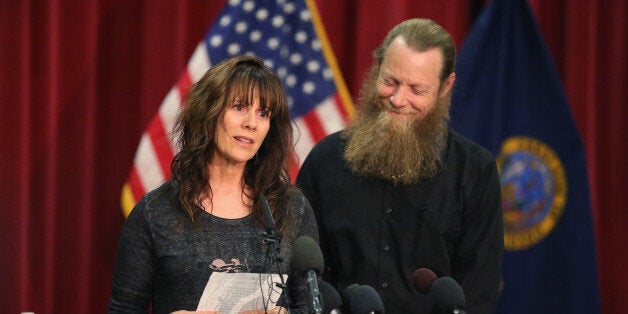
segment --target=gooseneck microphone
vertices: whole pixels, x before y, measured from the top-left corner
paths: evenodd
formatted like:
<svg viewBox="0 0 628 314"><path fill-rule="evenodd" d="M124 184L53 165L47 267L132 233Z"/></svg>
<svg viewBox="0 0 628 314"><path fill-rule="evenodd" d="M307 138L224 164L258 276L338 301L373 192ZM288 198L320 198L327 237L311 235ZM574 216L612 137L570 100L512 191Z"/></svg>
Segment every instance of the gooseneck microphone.
<svg viewBox="0 0 628 314"><path fill-rule="evenodd" d="M267 198L262 194L259 199L260 207L262 214L264 218L264 226L266 231L265 235L270 238L264 240L273 241L280 241L282 236L281 232L276 229L275 221L274 221Z"/></svg>
<svg viewBox="0 0 628 314"><path fill-rule="evenodd" d="M310 313L321 314L323 313L322 300L318 285L318 275L322 273L324 266L323 256L319 246L317 244L310 236L301 236L296 238L292 244L292 250L291 267L297 272L305 276L306 286L308 293L308 305Z"/></svg>
<svg viewBox="0 0 628 314"><path fill-rule="evenodd" d="M352 284L344 289L343 294L345 304L348 305L349 312L353 314L367 314L372 313L381 314L385 314L385 309L381 298L375 289L368 285L364 285Z"/></svg>
<svg viewBox="0 0 628 314"><path fill-rule="evenodd" d="M280 243L282 238L282 233L277 230L267 198L262 194L259 199L260 209L264 218L264 222L265 232L260 232L260 235L267 246L267 251L266 256L269 262L275 262L276 268L280 278L280 282L275 285L282 289L286 308L290 308L291 304L291 300L288 292L287 285L284 279L281 267L282 258L280 252L281 247Z"/></svg>

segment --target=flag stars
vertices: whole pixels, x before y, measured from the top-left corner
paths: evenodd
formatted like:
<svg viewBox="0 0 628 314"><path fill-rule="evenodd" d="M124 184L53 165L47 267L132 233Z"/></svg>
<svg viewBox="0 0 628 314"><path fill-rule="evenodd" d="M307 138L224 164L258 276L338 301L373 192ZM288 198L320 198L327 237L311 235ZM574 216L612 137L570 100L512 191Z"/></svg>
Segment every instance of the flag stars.
<svg viewBox="0 0 628 314"><path fill-rule="evenodd" d="M316 51L320 51L322 47L321 48L321 44L319 40L317 39L313 40L312 40L311 44L311 48Z"/></svg>
<svg viewBox="0 0 628 314"><path fill-rule="evenodd" d="M261 9L257 11L255 16L259 21L263 21L267 19L268 17L268 11L265 9Z"/></svg>
<svg viewBox="0 0 628 314"><path fill-rule="evenodd" d="M284 24L282 27L282 32L285 34L289 34L292 30L291 26L287 24Z"/></svg>
<svg viewBox="0 0 628 314"><path fill-rule="evenodd" d="M312 73L316 73L320 69L320 65L317 61L313 60L312 60L308 62L307 63L307 70Z"/></svg>
<svg viewBox="0 0 628 314"><path fill-rule="evenodd" d="M287 74L287 69L283 66L282 66L277 69L277 74L282 80Z"/></svg>
<svg viewBox="0 0 628 314"><path fill-rule="evenodd" d="M284 59L289 57L290 51L287 45L284 45L280 50L280 57L284 58Z"/></svg>
<svg viewBox="0 0 628 314"><path fill-rule="evenodd" d="M332 69L326 68L323 71L323 78L327 80L329 80L333 79L333 74L331 70Z"/></svg>
<svg viewBox="0 0 628 314"><path fill-rule="evenodd" d="M258 42L261 38L262 37L262 33L258 30L253 30L249 35L249 40L254 43Z"/></svg>
<svg viewBox="0 0 628 314"><path fill-rule="evenodd" d="M222 45L223 40L221 36L219 35L215 35L211 37L210 41L210 45L213 47L218 47Z"/></svg>
<svg viewBox="0 0 628 314"><path fill-rule="evenodd" d="M276 28L277 28L281 27L284 23L284 18L282 16L278 15L272 18L271 24Z"/></svg>
<svg viewBox="0 0 628 314"><path fill-rule="evenodd" d="M219 24L221 27L225 27L229 25L231 22L232 21L231 16L225 15L227 16L224 16L220 19Z"/></svg>
<svg viewBox="0 0 628 314"><path fill-rule="evenodd" d="M310 20L311 19L311 15L309 11L304 10L300 12L300 17L302 21L306 21L306 22Z"/></svg>
<svg viewBox="0 0 628 314"><path fill-rule="evenodd" d="M246 22L242 21L237 23L236 22L235 31L240 34L245 33L248 28L248 24Z"/></svg>
<svg viewBox="0 0 628 314"><path fill-rule="evenodd" d="M267 43L268 48L272 50L276 50L279 47L280 41L278 38L274 37L272 38L270 38Z"/></svg>
<svg viewBox="0 0 628 314"><path fill-rule="evenodd" d="M296 85L297 81L297 79L295 75L291 74L286 77L285 82L288 87L294 87Z"/></svg>
<svg viewBox="0 0 628 314"><path fill-rule="evenodd" d="M224 58L243 54L258 55L264 59L264 64L273 69L285 86L287 100L290 106L294 105L295 109L302 106L311 106L309 102L317 102L329 89L333 88L333 71L328 67L322 54L323 48L311 25L313 17L309 11L300 4L295 3L291 0L272 0L280 6L272 8L265 8L266 1L244 0L228 0L230 4L235 4L238 14L220 17L218 21L220 27L208 37L208 50ZM296 25L291 24L292 18L298 20Z"/></svg>
<svg viewBox="0 0 628 314"><path fill-rule="evenodd" d="M283 8L285 13L290 14L294 13L296 9L294 3L287 3Z"/></svg>
<svg viewBox="0 0 628 314"><path fill-rule="evenodd" d="M230 55L235 55L239 54L239 53L241 49L239 44L233 43L228 46L227 51Z"/></svg>
<svg viewBox="0 0 628 314"><path fill-rule="evenodd" d="M294 53L292 54L291 54L289 59L291 63L295 65L299 65L302 61L302 57L300 53Z"/></svg>
<svg viewBox="0 0 628 314"><path fill-rule="evenodd" d="M302 89L305 94L311 95L315 90L315 84L313 83L314 82L308 81L303 84Z"/></svg>
<svg viewBox="0 0 628 314"><path fill-rule="evenodd" d="M244 2L242 7L245 12L250 12L254 10L255 6L255 2L250 0L248 0Z"/></svg>
<svg viewBox="0 0 628 314"><path fill-rule="evenodd" d="M296 34L295 39L297 42L302 44L306 41L308 37L307 38L307 33L303 31L298 31Z"/></svg>

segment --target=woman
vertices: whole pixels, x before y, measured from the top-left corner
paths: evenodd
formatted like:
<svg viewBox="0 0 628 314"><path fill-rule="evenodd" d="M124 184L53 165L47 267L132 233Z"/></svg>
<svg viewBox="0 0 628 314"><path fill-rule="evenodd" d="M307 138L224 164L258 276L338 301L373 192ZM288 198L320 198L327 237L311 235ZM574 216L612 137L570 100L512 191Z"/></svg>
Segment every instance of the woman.
<svg viewBox="0 0 628 314"><path fill-rule="evenodd" d="M291 241L299 236L306 235L318 239L315 222L310 206L302 194L291 185L286 162L293 146L291 123L282 84L276 75L257 57L241 56L224 61L209 70L192 88L185 107L178 117L174 129L179 149L171 164L173 176L171 180L142 198L128 217L122 231L116 262L109 313L147 313L150 305L155 313L170 313L174 311L219 310L198 305L212 273L247 273L260 274L258 285L263 284L261 274L278 273L289 274ZM265 242L260 234L264 232L264 216L260 207L261 196L267 197L276 228L284 235L279 252L281 260L281 271L277 268L278 260L268 257L269 241ZM306 306L303 281L290 275L288 287L292 308ZM264 311L269 307L267 295L259 309ZM273 290L282 290L271 284Z"/></svg>

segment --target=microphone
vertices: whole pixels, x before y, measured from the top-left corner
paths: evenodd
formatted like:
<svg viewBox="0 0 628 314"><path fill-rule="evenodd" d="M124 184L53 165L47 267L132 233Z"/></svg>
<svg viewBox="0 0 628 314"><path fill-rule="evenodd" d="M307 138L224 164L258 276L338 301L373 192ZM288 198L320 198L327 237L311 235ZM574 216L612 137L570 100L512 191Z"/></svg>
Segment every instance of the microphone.
<svg viewBox="0 0 628 314"><path fill-rule="evenodd" d="M260 203L261 210L264 218L265 230L266 228L267 233L271 234L274 232L275 228L275 223L268 202L267 198L262 194L259 199Z"/></svg>
<svg viewBox="0 0 628 314"><path fill-rule="evenodd" d="M262 194L259 199L260 207L264 220L264 227L267 232L260 232L260 235L267 244L275 244L279 242L283 236L282 231L276 230L276 226L270 208L267 198Z"/></svg>
<svg viewBox="0 0 628 314"><path fill-rule="evenodd" d="M425 268L419 268L412 273L411 280L413 285L416 290L424 294L428 294L434 282L437 278L436 274L432 270Z"/></svg>
<svg viewBox="0 0 628 314"><path fill-rule="evenodd" d="M451 277L440 277L434 281L431 288L431 292L435 305L435 309L442 313L455 314L466 314L466 309L465 311L466 303L465 296L463 291L459 284Z"/></svg>
<svg viewBox="0 0 628 314"><path fill-rule="evenodd" d="M322 314L323 312L321 296L318 285L318 274L322 273L324 266L323 256L320 248L312 238L308 236L301 236L296 238L292 244L292 252L291 267L299 273L304 275L305 277L308 294L308 306L310 310L310 313Z"/></svg>
<svg viewBox="0 0 628 314"><path fill-rule="evenodd" d="M276 283L276 286L280 288L285 292L283 293L286 307L289 308L291 304L291 300L287 289L287 285L282 274L281 263L283 259L280 253L281 247L280 242L283 235L279 230L275 230L276 226L266 197L262 193L259 199L260 207L264 220L264 225L266 232L261 231L260 236L267 246L266 256L270 268L270 263L275 262L277 271L279 273L280 283Z"/></svg>
<svg viewBox="0 0 628 314"><path fill-rule="evenodd" d="M340 295L336 289L332 285L325 281L319 279L318 284L320 293L322 298L323 304L323 312L331 314L342 314L340 308L343 304Z"/></svg>
<svg viewBox="0 0 628 314"><path fill-rule="evenodd" d="M411 280L413 285L416 290L424 294L430 294L434 302L435 309L438 313L457 314L462 314L466 313L465 309L466 305L466 299L463 291L459 284L451 277L443 277L437 278L436 274L431 270L426 268L419 268L412 273Z"/></svg>
<svg viewBox="0 0 628 314"><path fill-rule="evenodd" d="M349 312L353 314L369 314L367 313L385 314L384 306L380 296L374 288L368 285L363 285L353 284L344 289L343 293L344 299L344 303L348 304Z"/></svg>

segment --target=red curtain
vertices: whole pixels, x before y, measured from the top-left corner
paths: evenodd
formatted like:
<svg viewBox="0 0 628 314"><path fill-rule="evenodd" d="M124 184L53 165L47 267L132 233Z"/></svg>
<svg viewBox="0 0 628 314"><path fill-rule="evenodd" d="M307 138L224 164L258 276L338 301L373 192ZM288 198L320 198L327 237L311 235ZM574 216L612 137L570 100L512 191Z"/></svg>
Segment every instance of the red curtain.
<svg viewBox="0 0 628 314"><path fill-rule="evenodd" d="M119 203L120 189L128 173L142 132L183 69L194 48L208 29L225 1L159 1L93 0L89 1L23 0L0 3L0 114L0 176L0 313L34 312L39 313L95 313L104 311L109 300L114 257L123 220ZM626 129L623 125L625 110L622 101L626 99L626 24L627 2L623 0L595 1L552 1L532 0L531 4L562 80L574 116L586 148L597 244L598 269L603 313L613 313L626 307L628 273L622 269L628 255L621 245L628 236L628 214L621 194L626 192L623 182L627 175L622 156L626 156ZM370 62L371 52L389 29L401 20L412 17L430 17L449 29L459 47L483 4L482 0L364 1L316 0L338 62L351 93L355 97Z"/></svg>

